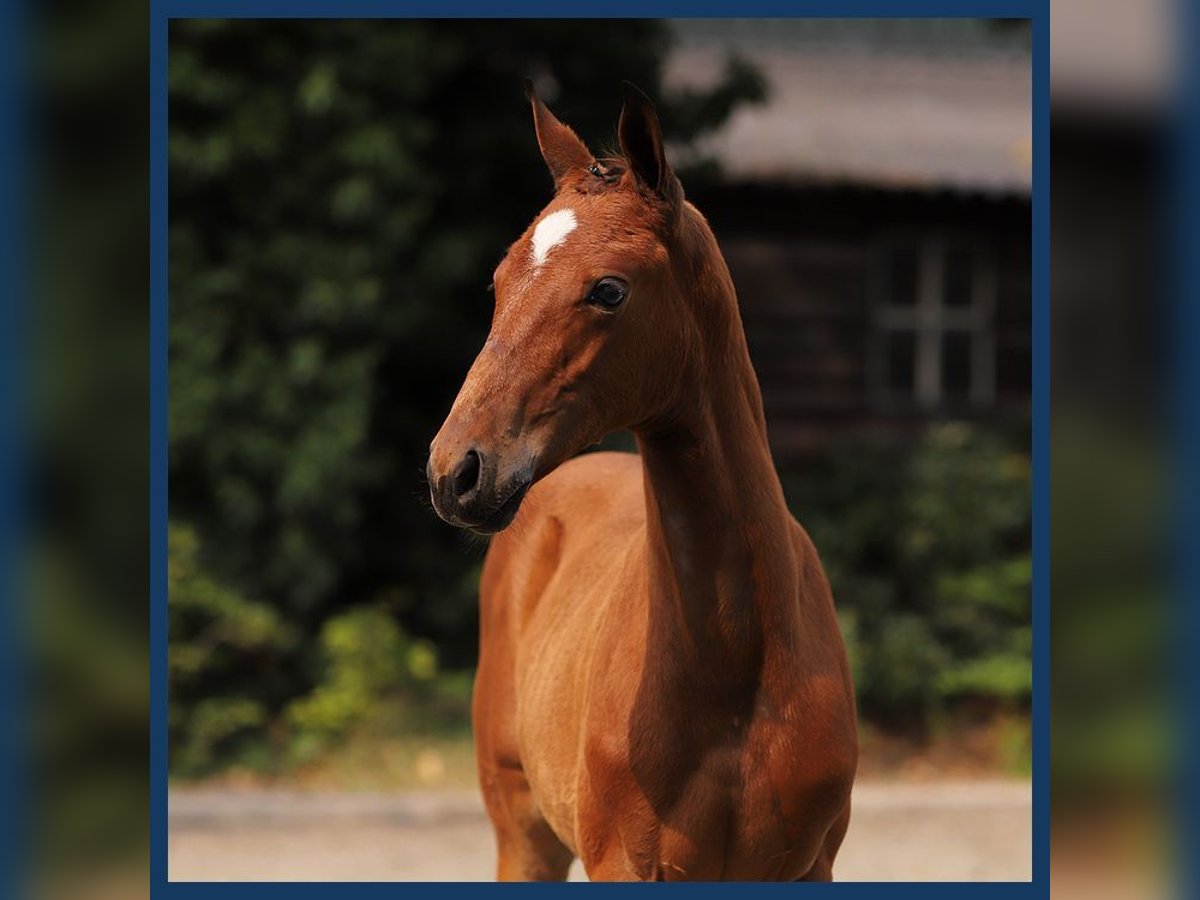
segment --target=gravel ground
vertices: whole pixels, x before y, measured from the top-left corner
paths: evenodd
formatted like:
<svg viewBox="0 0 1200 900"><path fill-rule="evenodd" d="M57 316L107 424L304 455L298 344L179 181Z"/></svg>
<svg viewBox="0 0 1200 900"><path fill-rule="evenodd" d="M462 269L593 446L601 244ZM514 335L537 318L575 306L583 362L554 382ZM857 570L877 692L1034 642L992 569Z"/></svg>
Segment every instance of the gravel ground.
<svg viewBox="0 0 1200 900"><path fill-rule="evenodd" d="M468 881L493 879L494 850L490 828L476 794L456 792L410 792L395 794L344 794L196 789L172 791L169 800L169 879L176 881ZM853 821L835 867L835 878L845 881L1029 880L1031 872L1031 787L1024 781L971 781L922 784L865 782L855 787ZM571 880L586 880L576 862Z"/></svg>

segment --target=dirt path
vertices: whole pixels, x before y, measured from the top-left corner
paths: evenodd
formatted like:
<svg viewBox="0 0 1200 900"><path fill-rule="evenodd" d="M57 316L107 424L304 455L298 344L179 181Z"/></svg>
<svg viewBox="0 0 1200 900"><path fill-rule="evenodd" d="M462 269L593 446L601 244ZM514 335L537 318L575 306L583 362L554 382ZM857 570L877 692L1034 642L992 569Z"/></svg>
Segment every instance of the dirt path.
<svg viewBox="0 0 1200 900"><path fill-rule="evenodd" d="M492 880L494 860L491 832L476 795L463 793L317 794L254 791L192 790L172 792L170 799L169 878L178 881L450 881ZM1028 880L1031 868L1031 794L1028 782L976 781L928 784L863 783L856 787L853 822L834 871L838 881ZM572 872L572 880L584 880L578 862Z"/></svg>

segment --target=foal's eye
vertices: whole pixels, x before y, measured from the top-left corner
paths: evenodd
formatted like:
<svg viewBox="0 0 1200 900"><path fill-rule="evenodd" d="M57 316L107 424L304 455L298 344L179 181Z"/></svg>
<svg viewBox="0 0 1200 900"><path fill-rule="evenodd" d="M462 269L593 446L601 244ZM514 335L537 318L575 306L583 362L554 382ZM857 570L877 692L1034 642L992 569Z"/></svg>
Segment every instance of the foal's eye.
<svg viewBox="0 0 1200 900"><path fill-rule="evenodd" d="M628 293L628 287L626 283L616 277L606 277L598 281L591 290L587 298L588 302L602 309L610 311L617 309L624 301Z"/></svg>

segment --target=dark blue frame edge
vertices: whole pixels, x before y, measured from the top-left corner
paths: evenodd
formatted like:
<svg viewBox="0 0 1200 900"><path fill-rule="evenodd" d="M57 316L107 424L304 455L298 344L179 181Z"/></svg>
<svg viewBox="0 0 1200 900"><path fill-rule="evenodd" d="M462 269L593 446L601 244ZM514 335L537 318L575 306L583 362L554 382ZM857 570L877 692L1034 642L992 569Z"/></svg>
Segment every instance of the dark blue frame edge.
<svg viewBox="0 0 1200 900"><path fill-rule="evenodd" d="M743 17L864 17L897 18L954 17L1028 18L1032 20L1033 112L1032 276L1033 330L1033 705L1033 878L1031 882L975 883L841 883L803 886L801 890L833 891L842 897L1049 898L1049 510L1048 505L1049 463L1049 0L965 3L960 0L908 0L901 7L886 0L814 0L810 2L684 2L669 0L648 7L626 0L613 0L600 8L575 11L542 0L508 3L503 10L478 0L449 3L360 0L151 0L151 527L151 781L151 897L156 898L250 898L427 896L450 897L478 889L504 894L526 890L553 892L579 890L569 885L479 885L472 883L188 883L167 881L167 648L166 601L167 471L167 70L167 24L170 18L571 17ZM793 885L668 885L659 889L698 892L712 896L727 892L792 890ZM596 884L584 891L624 891L627 885Z"/></svg>
<svg viewBox="0 0 1200 900"><path fill-rule="evenodd" d="M26 459L22 378L25 359L21 337L27 332L23 299L28 296L28 237L21 227L28 217L29 124L26 105L27 57L19 37L26 30L28 10L22 1L0 4L0 199L0 331L0 716L0 797L6 798L0 822L0 894L7 886L15 894L26 887L28 842L22 816L29 799L22 774L27 762L23 744L23 700L26 622L22 613L25 586L23 576L24 544L22 527L27 509L22 472Z"/></svg>
<svg viewBox="0 0 1200 900"><path fill-rule="evenodd" d="M1200 69L1196 52L1200 39L1200 10L1195 3L1176 3L1174 11L1179 20L1172 49L1179 63L1175 96L1176 116L1171 120L1170 175L1162 180L1163 205L1170 213L1173 240L1164 251L1171 274L1171 314L1167 319L1171 333L1166 336L1172 362L1169 403L1171 450L1167 479L1178 485L1170 515L1174 585L1180 603L1179 626L1171 648L1174 652L1172 699L1182 714L1171 769L1181 788L1170 802L1175 842L1168 855L1177 866L1177 895L1192 897L1200 886L1200 863L1191 851L1200 835L1200 771L1196 764L1200 743L1200 655L1196 654L1195 640L1200 631L1200 494L1200 336L1200 258L1196 236L1200 234Z"/></svg>

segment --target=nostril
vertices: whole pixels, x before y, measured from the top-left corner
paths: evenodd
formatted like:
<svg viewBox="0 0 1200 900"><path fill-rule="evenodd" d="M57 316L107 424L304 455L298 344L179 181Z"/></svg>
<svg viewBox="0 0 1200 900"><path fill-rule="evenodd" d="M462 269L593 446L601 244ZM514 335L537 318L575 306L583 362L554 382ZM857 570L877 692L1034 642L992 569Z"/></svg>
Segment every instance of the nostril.
<svg viewBox="0 0 1200 900"><path fill-rule="evenodd" d="M455 472L453 478L453 485L456 498L461 498L475 488L479 481L481 470L481 461L478 452L472 449L467 453Z"/></svg>

